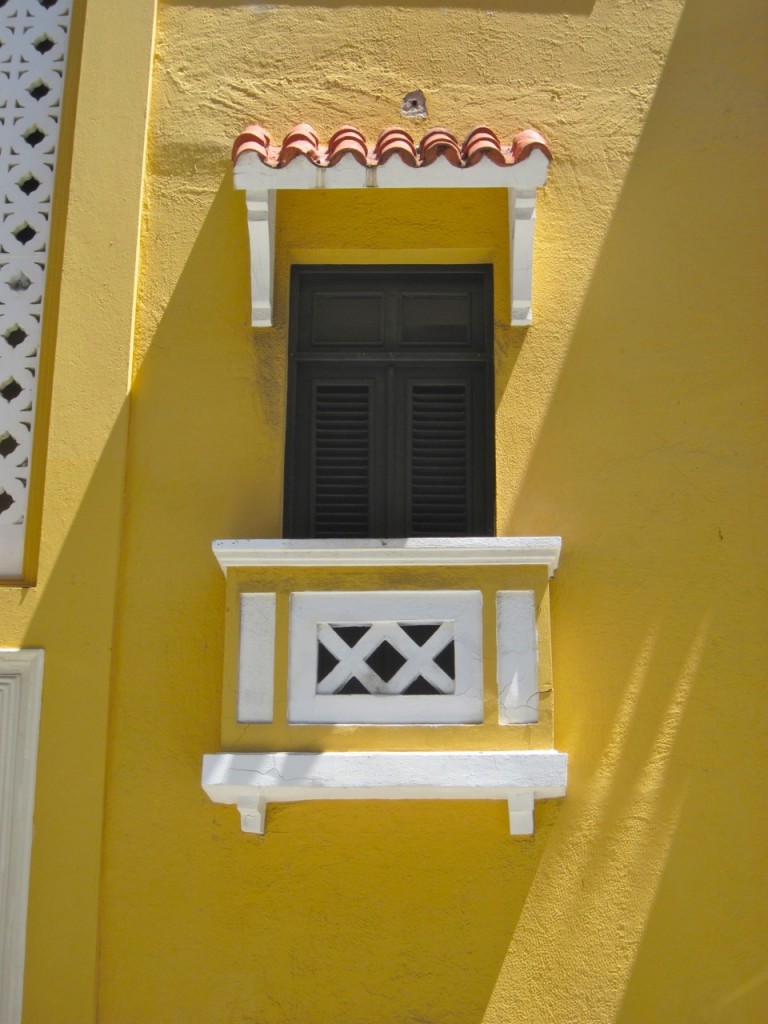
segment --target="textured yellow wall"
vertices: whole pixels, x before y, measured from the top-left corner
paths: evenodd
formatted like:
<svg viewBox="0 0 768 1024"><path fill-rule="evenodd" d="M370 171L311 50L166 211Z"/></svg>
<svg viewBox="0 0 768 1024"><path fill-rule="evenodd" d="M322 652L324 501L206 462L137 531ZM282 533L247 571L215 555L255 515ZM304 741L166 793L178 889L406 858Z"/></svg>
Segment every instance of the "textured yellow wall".
<svg viewBox="0 0 768 1024"><path fill-rule="evenodd" d="M95 1020L100 872L113 633L125 483L131 355L142 184L143 151L153 39L154 0L132 0L116 19L114 0L87 0L74 0L52 226L52 253L47 280L38 414L49 435L35 433L34 483L28 530L42 529L39 548L28 561L37 585L0 587L0 646L45 649L27 938L24 1020L41 1024L81 1024ZM47 454L43 502L36 501L44 458Z"/></svg>
<svg viewBox="0 0 768 1024"><path fill-rule="evenodd" d="M77 761L66 742L88 735L87 694L96 694L95 733L103 739L104 664L111 654L97 1017L104 1024L759 1024L768 1003L758 881L766 868L762 779L767 757L757 728L765 707L763 0L533 0L478 9L475 4L259 7L245 2L167 2L158 10L121 548L114 533L119 491L109 450L93 441L83 456L94 483L113 482L70 516L56 588L43 577L45 618L20 613L14 639L71 653L72 708L63 699L62 667L46 676L39 824L35 847L26 1024L89 1020L77 1000L87 986L59 987L57 1014L46 1004L46 955L59 977L80 960L65 948L67 876L46 817L61 813L53 789L53 751L63 774ZM556 746L570 754L571 779L565 803L537 807L536 836L511 840L500 803L295 804L271 808L265 838L241 835L234 811L208 803L198 784L202 754L219 749L225 584L209 549L213 537L278 536L281 498L287 271L291 260L409 249L481 252L495 267L499 533L563 535L565 556L552 587ZM278 207L277 326L255 333L249 326L247 241L243 198L232 190L228 151L247 122L262 121L278 137L299 119L326 135L351 120L371 136L397 120L401 95L417 86L426 93L431 116L460 135L481 120L505 137L530 124L547 134L556 157L540 198L530 330L509 329L503 193L281 195ZM102 157L121 187L112 188L114 218L105 229L126 263L110 273L98 233L73 249L95 271L82 316L94 351L112 353L131 334L116 314L100 333L94 305L131 292L143 105L136 98L123 135L82 142L81 154L105 175L96 200L105 201L108 179ZM131 22L98 22L105 0L90 0L98 50L84 52L83 130L99 121L95 78L142 93L135 75L150 42L147 3ZM91 629L64 616L69 581L88 581L88 543L102 539L115 594L94 610ZM54 483L73 424L57 417L57 398L78 407L76 344L59 339L51 426ZM59 819L61 842L84 846L91 896L99 838ZM100 790L78 794L75 807L98 828ZM101 362L92 379L115 394L114 373ZM76 314L75 295L62 293L62 322Z"/></svg>

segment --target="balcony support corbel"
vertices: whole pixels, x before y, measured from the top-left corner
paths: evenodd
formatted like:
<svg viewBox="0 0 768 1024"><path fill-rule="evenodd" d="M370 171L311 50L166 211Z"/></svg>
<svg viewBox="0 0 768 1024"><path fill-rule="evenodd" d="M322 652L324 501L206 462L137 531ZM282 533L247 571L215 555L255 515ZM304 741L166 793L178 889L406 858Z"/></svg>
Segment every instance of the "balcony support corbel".
<svg viewBox="0 0 768 1024"><path fill-rule="evenodd" d="M272 325L275 231L275 193L273 189L246 190L246 200L250 250L250 266L252 309L252 326L267 327Z"/></svg>
<svg viewBox="0 0 768 1024"><path fill-rule="evenodd" d="M529 326L532 321L532 298L533 252L535 221L536 189L520 189L510 188L508 192L509 214L511 321L511 326Z"/></svg>

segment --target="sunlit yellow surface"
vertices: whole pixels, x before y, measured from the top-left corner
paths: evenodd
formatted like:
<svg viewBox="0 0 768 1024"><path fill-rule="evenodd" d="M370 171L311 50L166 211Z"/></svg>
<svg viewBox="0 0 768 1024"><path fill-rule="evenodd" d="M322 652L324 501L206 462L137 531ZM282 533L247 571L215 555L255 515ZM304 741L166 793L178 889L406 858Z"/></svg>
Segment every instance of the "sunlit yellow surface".
<svg viewBox="0 0 768 1024"><path fill-rule="evenodd" d="M683 1024L762 1024L767 1004L761 879L765 876L764 626L766 565L762 546L766 297L764 282L765 188L759 141L766 119L763 64L767 9L763 2L591 0L350 6L169 0L158 8L156 45L152 0L88 0L72 134L72 167L63 256L37 587L0 591L2 644L45 647L46 662L27 954L25 1024ZM199 786L202 753L220 750L226 584L209 550L212 538L280 536L289 263L293 261L438 262L494 263L499 533L563 535L565 553L551 589L555 747L570 754L569 796L537 806L535 837L510 838L503 803L308 803L271 807L265 837L242 835L235 810L211 804ZM228 148L243 125L260 120L278 139L294 122L309 120L323 137L350 120L371 136L399 119L400 97L417 86L425 91L431 118L410 130L444 124L459 135L483 121L506 139L531 124L547 135L555 157L537 208L533 327L509 328L507 211L504 191L297 193L278 197L275 328L252 330L244 198L233 191Z"/></svg>

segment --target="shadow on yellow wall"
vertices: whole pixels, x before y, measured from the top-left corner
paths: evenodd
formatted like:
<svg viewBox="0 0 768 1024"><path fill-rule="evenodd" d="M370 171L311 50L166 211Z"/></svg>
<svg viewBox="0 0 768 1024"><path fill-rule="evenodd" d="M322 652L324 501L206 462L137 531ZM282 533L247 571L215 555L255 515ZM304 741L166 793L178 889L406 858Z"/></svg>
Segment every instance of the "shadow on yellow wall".
<svg viewBox="0 0 768 1024"><path fill-rule="evenodd" d="M763 403L765 296L757 278L765 200L757 193L754 88L760 73L746 27L713 1L686 4L522 485L506 524L509 532L563 532L564 559L553 593L557 745L571 754L570 792L524 909L484 1021L758 1022L768 1004L758 889L765 862L758 720L765 711L759 635L765 593L755 573L756 523L766 495L752 468L760 463L760 407ZM546 928L549 967L542 973L535 935Z"/></svg>

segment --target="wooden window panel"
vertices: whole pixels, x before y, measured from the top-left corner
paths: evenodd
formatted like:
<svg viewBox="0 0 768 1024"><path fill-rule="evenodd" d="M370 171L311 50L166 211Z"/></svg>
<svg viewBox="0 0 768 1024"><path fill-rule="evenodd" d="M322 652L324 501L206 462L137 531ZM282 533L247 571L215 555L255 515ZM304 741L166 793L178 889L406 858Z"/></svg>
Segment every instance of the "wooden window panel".
<svg viewBox="0 0 768 1024"><path fill-rule="evenodd" d="M493 431L492 296L490 268L294 267L291 316L291 352L286 463L285 533L292 537L462 536L493 534Z"/></svg>

